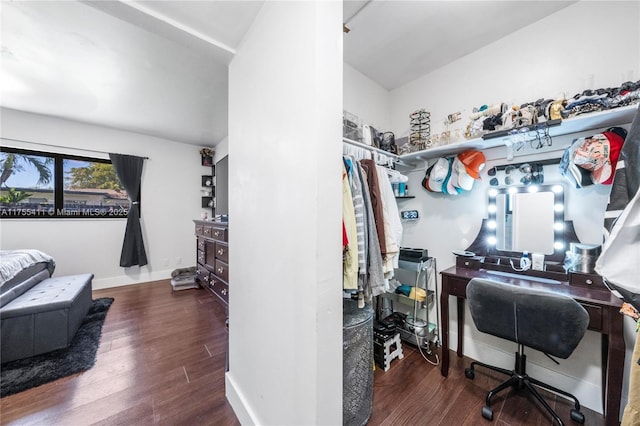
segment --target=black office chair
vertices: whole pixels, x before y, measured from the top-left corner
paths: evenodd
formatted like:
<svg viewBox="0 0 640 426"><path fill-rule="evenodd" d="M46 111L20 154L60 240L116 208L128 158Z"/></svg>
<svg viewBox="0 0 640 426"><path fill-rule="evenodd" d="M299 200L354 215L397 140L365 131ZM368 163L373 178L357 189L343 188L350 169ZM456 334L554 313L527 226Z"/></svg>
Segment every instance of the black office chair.
<svg viewBox="0 0 640 426"><path fill-rule="evenodd" d="M524 353L524 346L538 350L546 354L564 359L569 357L585 334L589 321L588 313L581 305L569 296L542 290L521 287L474 277L469 283L466 290L466 296L474 323L479 331L518 343L518 351L515 355L515 369L511 371L479 362L473 362L465 371L466 378L475 378L474 367L478 365L510 376L510 378L492 390L488 392L482 414L488 420L493 420L493 412L490 406L492 397L499 392L512 386L530 391L560 425L564 425L562 421L533 385L550 390L575 400L575 408L571 410L571 419L584 424L585 417L580 411L580 405L576 396L530 377L526 373L526 357Z"/></svg>

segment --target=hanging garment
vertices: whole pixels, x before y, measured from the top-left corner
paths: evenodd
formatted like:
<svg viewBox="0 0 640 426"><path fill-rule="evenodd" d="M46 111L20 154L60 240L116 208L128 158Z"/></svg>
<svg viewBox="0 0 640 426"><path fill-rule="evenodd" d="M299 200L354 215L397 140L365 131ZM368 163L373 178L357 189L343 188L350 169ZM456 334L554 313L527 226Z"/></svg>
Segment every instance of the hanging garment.
<svg viewBox="0 0 640 426"><path fill-rule="evenodd" d="M605 214L604 229L605 240L602 252L595 265L596 272L602 276L609 288L620 294L625 301L640 310L640 159L640 108L639 106L627 135L619 157ZM640 421L640 340L637 333L630 371L628 402L624 410L621 426L637 425Z"/></svg>
<svg viewBox="0 0 640 426"><path fill-rule="evenodd" d="M622 294L624 300L640 311L640 189L625 208L613 227L610 235L603 245L602 251L596 262L595 267L596 272L604 278L607 285Z"/></svg>
<svg viewBox="0 0 640 426"><path fill-rule="evenodd" d="M355 215L358 258L358 268L359 274L363 275L366 274L365 247L365 230L364 203L362 193L361 181L357 175L355 168L356 165L352 158L348 157L344 157L343 160L346 166L353 202Z"/></svg>
<svg viewBox="0 0 640 426"><path fill-rule="evenodd" d="M343 220L347 235L348 242L343 261L343 289L353 290L357 289L357 277L358 273L356 224L354 207L348 178L345 166L343 161L342 168L343 207Z"/></svg>
<svg viewBox="0 0 640 426"><path fill-rule="evenodd" d="M640 207L637 199L640 188L640 107L636 113L621 150L605 216L605 240L602 252L596 263L596 272L603 276L608 286L621 294L624 300L640 311L640 280L638 272L640 263Z"/></svg>
<svg viewBox="0 0 640 426"><path fill-rule="evenodd" d="M614 223L620 215L625 207L640 187L640 106L635 114L634 119L630 128L626 135L621 135L624 139L624 143L620 152L615 172L608 204L606 209L604 225L604 232L605 238L608 238Z"/></svg>
<svg viewBox="0 0 640 426"><path fill-rule="evenodd" d="M369 301L374 297L384 293L385 289L384 287L385 283L383 268L383 263L373 210L371 203L371 199L368 187L369 187L364 169L359 164L359 175L361 179L363 191L362 191L365 210L366 235L367 239L366 244L366 252L367 274L362 279L362 286L364 290L365 299Z"/></svg>
<svg viewBox="0 0 640 426"><path fill-rule="evenodd" d="M366 175L371 202L372 207L375 220L377 234L381 252L383 256L386 254L386 240L385 238L383 208L379 184L375 161L371 160L366 159L359 161Z"/></svg>
<svg viewBox="0 0 640 426"><path fill-rule="evenodd" d="M383 208L383 220L386 251L383 256L384 262L383 270L389 279L392 275L394 269L398 267L398 263L403 229L394 193L385 168L381 166L376 166Z"/></svg>

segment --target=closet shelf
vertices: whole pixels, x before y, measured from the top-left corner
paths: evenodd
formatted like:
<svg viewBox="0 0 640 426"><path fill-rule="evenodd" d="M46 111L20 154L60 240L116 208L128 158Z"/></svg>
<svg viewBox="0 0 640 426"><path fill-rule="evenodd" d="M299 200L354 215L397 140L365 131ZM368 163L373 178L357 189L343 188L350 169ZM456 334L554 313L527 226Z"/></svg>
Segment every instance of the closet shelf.
<svg viewBox="0 0 640 426"><path fill-rule="evenodd" d="M638 108L638 104L576 116L562 121L559 126L549 127L549 135L553 137L621 125L631 123ZM481 137L461 141L446 145L431 148L406 154L400 155L398 164L407 167L414 167L421 161L452 155L471 149L484 150L505 145L511 138L509 134L500 137L485 139Z"/></svg>

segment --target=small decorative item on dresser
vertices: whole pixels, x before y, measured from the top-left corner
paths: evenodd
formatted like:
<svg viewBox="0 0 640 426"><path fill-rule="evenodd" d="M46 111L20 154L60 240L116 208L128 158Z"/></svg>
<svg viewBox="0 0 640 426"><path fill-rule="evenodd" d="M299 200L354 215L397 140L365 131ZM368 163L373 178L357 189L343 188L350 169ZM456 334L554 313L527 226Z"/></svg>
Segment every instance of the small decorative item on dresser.
<svg viewBox="0 0 640 426"><path fill-rule="evenodd" d="M209 148L201 148L200 151L202 166L212 166L213 164L213 158L214 150L213 150Z"/></svg>

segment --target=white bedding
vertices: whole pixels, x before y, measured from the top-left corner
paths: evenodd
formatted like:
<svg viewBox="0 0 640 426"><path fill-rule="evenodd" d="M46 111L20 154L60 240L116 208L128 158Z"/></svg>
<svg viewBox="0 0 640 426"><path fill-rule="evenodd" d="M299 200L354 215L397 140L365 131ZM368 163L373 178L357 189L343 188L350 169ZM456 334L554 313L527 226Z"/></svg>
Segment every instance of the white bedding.
<svg viewBox="0 0 640 426"><path fill-rule="evenodd" d="M37 263L44 262L48 262L55 266L54 259L49 255L41 251L33 249L21 249L19 250L0 250L0 285L10 280L23 270Z"/></svg>

